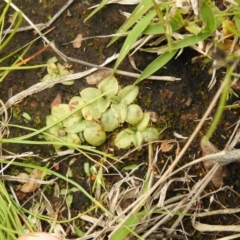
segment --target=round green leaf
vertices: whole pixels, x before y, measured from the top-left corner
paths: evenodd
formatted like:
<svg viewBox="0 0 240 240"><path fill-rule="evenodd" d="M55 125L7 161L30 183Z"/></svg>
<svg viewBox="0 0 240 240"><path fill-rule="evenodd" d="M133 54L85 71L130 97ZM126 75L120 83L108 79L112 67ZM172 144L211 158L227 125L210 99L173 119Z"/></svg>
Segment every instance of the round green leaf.
<svg viewBox="0 0 240 240"><path fill-rule="evenodd" d="M80 92L80 94L82 98L85 102L87 102L95 98L96 98L102 94L100 90L96 88L94 88L88 87L90 88L86 88Z"/></svg>
<svg viewBox="0 0 240 240"><path fill-rule="evenodd" d="M142 110L139 106L135 104L132 104L127 107L127 115L126 122L134 125L139 123L143 118L143 114Z"/></svg>
<svg viewBox="0 0 240 240"><path fill-rule="evenodd" d="M56 137L59 137L59 130L62 128L60 128L56 125L52 126L54 127L49 128L46 132Z"/></svg>
<svg viewBox="0 0 240 240"><path fill-rule="evenodd" d="M62 121L63 126L65 127L69 127L75 124L80 122L82 118L81 116L76 115L72 116L72 115Z"/></svg>
<svg viewBox="0 0 240 240"><path fill-rule="evenodd" d="M145 112L143 115L143 117L141 121L136 125L136 127L138 131L142 131L148 126L150 118L150 114L149 112Z"/></svg>
<svg viewBox="0 0 240 240"><path fill-rule="evenodd" d="M109 132L113 131L115 129L119 126L119 122L117 118L114 115L110 109L109 109L104 113L102 114L101 119L101 123L104 131Z"/></svg>
<svg viewBox="0 0 240 240"><path fill-rule="evenodd" d="M76 144L81 145L81 143L80 139L78 135L74 133L68 133L66 139L67 142L71 144ZM71 150L71 146L67 146L70 148Z"/></svg>
<svg viewBox="0 0 240 240"><path fill-rule="evenodd" d="M102 129L101 125L97 124L95 126L91 127L86 127L83 133L84 133L84 137L85 139L90 145L95 146L99 146L103 144L105 142L106 138L106 134Z"/></svg>
<svg viewBox="0 0 240 240"><path fill-rule="evenodd" d="M53 76L54 74L58 74L59 72L58 68L56 64L52 62L48 62L47 65L47 71L49 75Z"/></svg>
<svg viewBox="0 0 240 240"><path fill-rule="evenodd" d="M136 129L132 128L126 128L125 131L132 135L136 133Z"/></svg>
<svg viewBox="0 0 240 240"><path fill-rule="evenodd" d="M131 135L132 134L130 134L125 130L124 130L120 132L117 136L115 140L115 146L119 148L126 148L130 147L132 142Z"/></svg>
<svg viewBox="0 0 240 240"><path fill-rule="evenodd" d="M59 137L59 129L60 131L63 127L62 123L60 122L58 122L58 123L54 125L45 131L48 133L56 137ZM46 126L52 125L54 123L58 120L57 118L51 115L50 115L46 117ZM45 140L48 141L55 141L55 139L50 136L44 135Z"/></svg>
<svg viewBox="0 0 240 240"><path fill-rule="evenodd" d="M106 78L99 84L98 88L101 90L102 93L106 93L106 97L107 95L108 97L116 95L118 91L118 83L117 79L113 76L111 76Z"/></svg>
<svg viewBox="0 0 240 240"><path fill-rule="evenodd" d="M117 118L120 123L122 123L126 121L127 115L127 105L123 102L122 102L118 104L113 104L112 102L111 106L111 110L113 113L113 115Z"/></svg>
<svg viewBox="0 0 240 240"><path fill-rule="evenodd" d="M74 83L74 81L72 80L68 80L70 81L63 81L62 84L67 86L75 84ZM62 76L61 74L60 76ZM68 74L67 73L67 75L68 75Z"/></svg>
<svg viewBox="0 0 240 240"><path fill-rule="evenodd" d="M141 146L142 142L143 142L143 138L141 133L142 132L138 131L136 133L131 135L131 139L133 143L136 148Z"/></svg>
<svg viewBox="0 0 240 240"><path fill-rule="evenodd" d="M44 76L41 80L41 82L43 82L53 80L53 77L50 75L48 74Z"/></svg>
<svg viewBox="0 0 240 240"><path fill-rule="evenodd" d="M59 119L65 116L70 113L70 108L68 104L60 104L56 106L53 106L51 109L51 115Z"/></svg>
<svg viewBox="0 0 240 240"><path fill-rule="evenodd" d="M86 127L85 121L80 121L82 122L76 122L75 124L67 126L65 129L66 132L71 133L79 133L83 131Z"/></svg>
<svg viewBox="0 0 240 240"><path fill-rule="evenodd" d="M155 141L159 139L159 133L157 129L153 127L149 127L147 128L143 131L141 132L143 137L143 140L146 142L150 142Z"/></svg>
<svg viewBox="0 0 240 240"><path fill-rule="evenodd" d="M98 108L101 113L104 113L110 105L111 101L110 103L110 100L102 97L97 100L97 104Z"/></svg>
<svg viewBox="0 0 240 240"><path fill-rule="evenodd" d="M69 102L70 111L71 110L73 110L78 107L86 103L84 101L80 96L75 96L71 98Z"/></svg>
<svg viewBox="0 0 240 240"><path fill-rule="evenodd" d="M65 141L66 140L66 136L64 130L63 130L56 125L54 125L54 126L50 128L47 131L46 129L46 133L48 133L51 135L44 135L45 140L49 142L58 142L58 140L55 138L53 137L56 137L60 139L59 142L60 143L61 140ZM56 152L60 150L60 149L63 145L63 144L54 144L53 146Z"/></svg>
<svg viewBox="0 0 240 240"><path fill-rule="evenodd" d="M118 104L121 102L121 101L120 97L116 96L112 96L107 99L109 99L111 103Z"/></svg>
<svg viewBox="0 0 240 240"><path fill-rule="evenodd" d="M90 104L82 108L82 114L84 118L84 119L89 120L99 119L101 117L101 113L98 108L96 104L95 103L91 103L93 104Z"/></svg>
<svg viewBox="0 0 240 240"><path fill-rule="evenodd" d="M139 90L138 86L134 85L131 85L127 86L122 89L118 92L118 96L120 97L121 101L121 102L125 102L128 105L132 103L136 98L139 92Z"/></svg>
<svg viewBox="0 0 240 240"><path fill-rule="evenodd" d="M91 127L99 127L97 128L102 129L101 125L97 122L95 121L89 120L85 120L84 122L86 126L86 127L90 128Z"/></svg>
<svg viewBox="0 0 240 240"><path fill-rule="evenodd" d="M51 115L48 115L46 118L46 126L52 125L54 123L58 120L58 118ZM55 126L57 125L59 128L59 129L63 127L61 122L57 123Z"/></svg>
<svg viewBox="0 0 240 240"><path fill-rule="evenodd" d="M59 75L60 77L67 76L69 73L69 71L65 69L66 70L60 71ZM73 81L67 81L63 82L63 84L69 82L75 82Z"/></svg>

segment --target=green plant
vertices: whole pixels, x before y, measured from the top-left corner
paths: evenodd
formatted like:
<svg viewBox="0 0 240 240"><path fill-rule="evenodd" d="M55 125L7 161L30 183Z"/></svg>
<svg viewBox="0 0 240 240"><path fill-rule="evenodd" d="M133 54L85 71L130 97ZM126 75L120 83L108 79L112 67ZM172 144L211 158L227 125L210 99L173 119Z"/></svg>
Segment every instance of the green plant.
<svg viewBox="0 0 240 240"><path fill-rule="evenodd" d="M4 51L15 35L21 24L23 18L21 12L16 10L12 13L14 14L9 15L9 8L11 4L12 0L9 0L3 10L0 16L0 52L2 53L4 52L0 59L0 63L3 63L10 59L10 58L14 56L14 57L18 56L16 60L10 65L12 66L1 66L0 69L1 70L0 75L0 81L1 83L4 79L11 71L16 70L26 70L45 67L47 66L47 64L43 64L31 66L21 66L28 62L33 58L45 50L48 46L44 47L34 54L24 59L24 57L27 52L33 43L34 42L40 38L40 37L35 38L35 39L23 46L17 49L11 48L11 51L7 50L5 53ZM9 17L10 15L10 19L11 25L6 29L5 29L7 25L6 21Z"/></svg>
<svg viewBox="0 0 240 240"><path fill-rule="evenodd" d="M50 205L47 207L44 202L45 201L41 196L37 202L33 202L30 210L16 204L5 188L4 184L0 181L0 191L1 189L0 200L1 205L0 210L0 216L2 217L2 221L0 227L0 239L16 240L18 236L22 235L26 231L28 232L39 231L43 222L50 223L50 233L56 226L58 227L65 224L69 226L77 219L82 215L89 213L97 207L106 213L106 215L111 216L112 214L99 202L93 197L80 185L76 182L69 178L71 176L64 176L57 172L52 170L47 167L43 167L30 163L31 162L25 163L16 161L11 163L12 166L22 167L26 169L36 169L42 172L45 177L54 176L58 178L63 180L69 188L67 189L60 189L60 195L67 197L62 201L66 201L67 207L69 208L71 204L71 198L73 192L81 191L84 195L90 199L94 206L93 208L87 209L85 213L80 213L74 217L70 217L67 219L56 219L57 214L58 214L56 210L52 209L52 210L56 215L52 216L44 214L43 211L47 210L47 211L51 208ZM4 160L0 159L1 165L8 165L9 161ZM39 195L44 196L44 185L42 185L42 193Z"/></svg>
<svg viewBox="0 0 240 240"><path fill-rule="evenodd" d="M62 77L66 76L70 73L69 72L66 67L59 63L55 64L58 61L56 57L52 57L54 58L49 59L47 63L47 70L48 74L47 74L43 77L41 81L43 82L45 81L49 81ZM64 82L61 84L67 85L71 85L75 82L73 81L66 81L68 82Z"/></svg>
<svg viewBox="0 0 240 240"><path fill-rule="evenodd" d="M10 6L11 0L9 0L0 16L0 51L2 51L7 45L11 40L15 34L20 25L21 25L22 21L22 16L20 12L16 11L14 13L12 16L12 24L14 27L12 31L9 35L8 37L4 36L3 30L5 26L6 15L8 11Z"/></svg>
<svg viewBox="0 0 240 240"><path fill-rule="evenodd" d="M12 1L9 0L4 8L1 13L0 18L0 50L1 54L0 63L3 63L11 57L18 53L19 51L24 50L19 57L12 65L13 66L0 67L0 82L2 82L9 72L16 69L27 69L36 68L35 66L31 66L19 68L21 67L19 66L28 61L21 60L31 45L31 43L24 46L16 50L11 49L11 52L5 51L11 41L15 35L22 22L22 14L18 11L13 11L11 16L9 13L10 5ZM32 224L25 214L25 209L21 207L14 197L10 194L8 189L10 189L5 187L5 182L1 180L0 183L0 216L1 220L0 229L0 239L16 240L18 236L24 234L27 225L32 230ZM6 21L10 16L11 22L8 30L3 31L5 30L7 25ZM4 124L5 123L1 122L1 140L3 135ZM47 65L39 65L38 67L42 67ZM8 34L9 28L11 30ZM3 169L1 173L3 173Z"/></svg>
<svg viewBox="0 0 240 240"><path fill-rule="evenodd" d="M204 53L204 49L198 47L198 43L202 41L207 40L206 44L215 46L219 43L223 42L222 38L217 36L215 30L222 31L220 28L222 23L226 23L224 29L228 29L228 33L239 37L240 24L239 3L233 4L224 11L220 11L216 5L211 1L205 0L201 2L199 6L194 6L189 3L183 4L175 1L171 2L162 0L160 4L153 0L141 0L131 14L117 32L115 37L110 41L109 45L113 44L119 37L127 35L116 62L114 68L116 70L125 57L131 52L132 54L139 49L143 51L159 54L159 56L145 68L134 84L138 83L146 78L162 67L173 58L178 51L186 47L191 47L208 56L208 52ZM98 12L108 1L103 1L89 16L86 20ZM234 19L234 24L230 24L226 20L233 15ZM227 41L223 44L227 45Z"/></svg>
<svg viewBox="0 0 240 240"><path fill-rule="evenodd" d="M10 196L7 190L6 190L4 182L0 181L0 216L2 220L1 219L0 230L0 239L16 240L16 235L20 235L20 234L24 233L24 227L22 223L21 219L25 219L23 220L30 225L22 209L21 210L19 205L18 207L11 195Z"/></svg>
<svg viewBox="0 0 240 240"><path fill-rule="evenodd" d="M159 139L159 134L157 129L153 127L148 127L150 119L150 115L148 112L144 113L139 105L133 103L137 96L139 91L138 87L135 85L130 85L120 89L117 79L113 76L110 76L102 81L97 88L89 87L81 91L79 96L74 96L67 105L63 103L56 105L51 108L51 115L46 117L46 125L49 126L44 137L48 141L59 140L62 144L53 145L57 151L64 145L64 142L75 144L80 144L84 141L87 141L90 145L99 146L103 144L107 137L105 132L111 132L118 128L122 124L127 123L131 126L118 134L115 140L115 145L119 148L128 148L133 143L135 147L140 147L143 141L150 142Z"/></svg>

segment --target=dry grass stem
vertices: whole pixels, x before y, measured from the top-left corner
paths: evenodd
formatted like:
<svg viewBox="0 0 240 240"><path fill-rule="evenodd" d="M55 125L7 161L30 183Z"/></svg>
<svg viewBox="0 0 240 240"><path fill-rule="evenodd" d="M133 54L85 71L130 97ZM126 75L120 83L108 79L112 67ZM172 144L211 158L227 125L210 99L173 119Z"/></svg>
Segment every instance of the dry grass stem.
<svg viewBox="0 0 240 240"><path fill-rule="evenodd" d="M44 185L42 184L49 185L53 185L56 180L57 179L53 179L48 181L38 179L30 178L24 178L20 176L21 177L15 176L5 175L1 175L0 178L1 180L14 181L20 182L23 183L34 183Z"/></svg>
<svg viewBox="0 0 240 240"><path fill-rule="evenodd" d="M47 28L52 25L53 21L54 23L58 17L74 2L74 0L70 0L66 3L65 3L63 7L46 23L33 24L31 21L30 26L22 27L18 28L17 31L17 32L28 31L37 28L40 30L45 30L43 29ZM8 29L2 32L5 34L8 34L12 32L12 31L10 28L8 31ZM18 9L12 2L11 5L14 9ZM10 2L7 0L3 0L7 3Z"/></svg>

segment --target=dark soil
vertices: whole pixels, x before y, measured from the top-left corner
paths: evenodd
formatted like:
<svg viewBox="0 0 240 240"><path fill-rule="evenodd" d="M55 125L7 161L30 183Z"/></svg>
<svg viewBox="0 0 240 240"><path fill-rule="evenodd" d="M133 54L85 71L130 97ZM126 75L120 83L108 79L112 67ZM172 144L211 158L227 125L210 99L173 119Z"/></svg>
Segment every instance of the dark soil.
<svg viewBox="0 0 240 240"><path fill-rule="evenodd" d="M173 82L146 80L139 84L140 90L138 101L143 110L155 111L158 115L158 121L154 124L161 129L168 127L161 133L161 140L167 140L175 138L173 133L176 132L184 136L188 136L192 133L198 122L194 120L201 119L220 83L221 77L221 72L219 72L219 81L212 90L208 91L208 86L211 76L208 71L211 66L197 62L193 63L191 59L199 54L190 49L184 49L183 53L176 59L171 61L162 69L155 73L156 75L181 77L181 81ZM100 64L114 53L120 51L124 39L121 39L111 46L106 48L110 38L93 38L83 41L81 48L73 49L72 44L62 45L73 40L77 34L82 34L84 38L101 35L114 34L125 20L118 10L131 12L134 6L109 5L84 24L84 20L89 13L88 6L84 1L76 0L68 9L70 16L65 12L50 27L55 27L47 36L49 40L54 41L57 47L68 56L91 63ZM67 86L60 84L26 98L21 102L12 107L12 116L11 123L39 129L45 125L45 117L50 113L50 104L59 93L63 102L67 102L73 96L79 94L79 90L87 86L85 79L75 80L73 86ZM46 73L46 68L34 70L22 71L12 71L0 85L1 100L5 103L8 99L8 90L12 89L13 95L37 83ZM14 2L35 24L46 22L65 4L66 0L53 1L43 0L41 4L37 1L29 1L15 0ZM230 126L238 120L239 115L237 110L226 110L211 140L219 149L223 149L232 132ZM46 146L15 144L3 144L4 155L8 155L5 150L15 153L34 152L44 158L54 155L52 146ZM17 33L12 40L0 54L1 57L21 47L36 37L32 30L24 32ZM83 162L89 161L83 157L78 157L73 165L73 179L91 193L90 188L91 182L83 171ZM190 161L202 155L199 143L200 139L207 131L210 121L207 121L198 136L192 144L181 161L180 165ZM147 152L143 151L129 155L124 164L118 164L119 171L126 165L133 163L139 164L142 162L146 163L138 172L139 176L144 176L147 168ZM233 163L227 166L230 173L225 180L224 184L239 193L239 163ZM222 205L231 208L237 207L240 199L230 191L217 193L218 200ZM79 211L86 210L88 202L86 197L79 192L74 195L72 207L72 214L77 215ZM138 68L142 70L157 56L151 54L137 52L133 57ZM52 49L49 48L31 60L28 64L33 65L46 63L48 59L54 56L58 57ZM227 221L218 218L206 220L212 224L236 224L237 219L227 216ZM24 58L32 55L41 49L44 45L42 40L37 40L31 47ZM59 172L65 174L69 166L70 156L59 163ZM27 133L27 130L10 128L10 137L22 136ZM117 75L117 78L123 86L132 83L136 80L129 77ZM130 72L136 72L126 58L119 68ZM211 235L199 233L195 233L193 239L215 239L216 235ZM71 62L74 72L85 71L88 67ZM1 66L9 66L20 56L17 54L1 64ZM32 119L28 124L22 116L23 111L29 113ZM203 173L202 168L190 170L197 176ZM191 231L190 222L186 221L185 230ZM119 156L125 153L115 149L115 154ZM233 97L229 99L229 105L237 100ZM211 208L220 208L219 204L213 204ZM84 229L84 225L79 221L79 227ZM101 146L99 150L105 150L107 146ZM203 202L205 208L210 202ZM162 154L161 159L166 159L166 155ZM89 0L90 4L98 2ZM184 142L180 142L180 146L184 146ZM171 188L179 188L177 184ZM174 156L174 151L168 154ZM208 190L214 189L210 185ZM0 4L1 9L5 4ZM33 140L39 140L36 136ZM52 161L48 167L52 167ZM52 190L48 190L50 196ZM64 182L58 183L63 186ZM39 162L37 164L46 165ZM63 217L67 214L63 212Z"/></svg>

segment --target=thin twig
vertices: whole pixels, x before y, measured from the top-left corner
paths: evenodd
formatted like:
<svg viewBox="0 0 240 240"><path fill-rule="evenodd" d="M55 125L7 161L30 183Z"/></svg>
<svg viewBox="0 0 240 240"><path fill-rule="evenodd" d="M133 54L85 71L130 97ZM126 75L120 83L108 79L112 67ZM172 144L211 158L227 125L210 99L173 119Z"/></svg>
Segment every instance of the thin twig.
<svg viewBox="0 0 240 240"><path fill-rule="evenodd" d="M52 24L67 8L75 1L73 0L69 0L53 17L46 23L41 23L24 27L22 27L18 28L16 32L20 32L32 30L34 29L35 30L34 26L38 28L39 30L43 30L48 27L52 25ZM5 34L8 34L12 32L14 30L12 29L8 29L2 32ZM8 2L8 0L3 0L6 2Z"/></svg>
<svg viewBox="0 0 240 240"><path fill-rule="evenodd" d="M18 177L19 176L4 175L0 175L0 180L15 181L25 183L29 182L31 183L44 184L48 185L47 184L53 185L57 178L55 179L49 180L47 181L38 179L30 178L23 178L22 176Z"/></svg>

